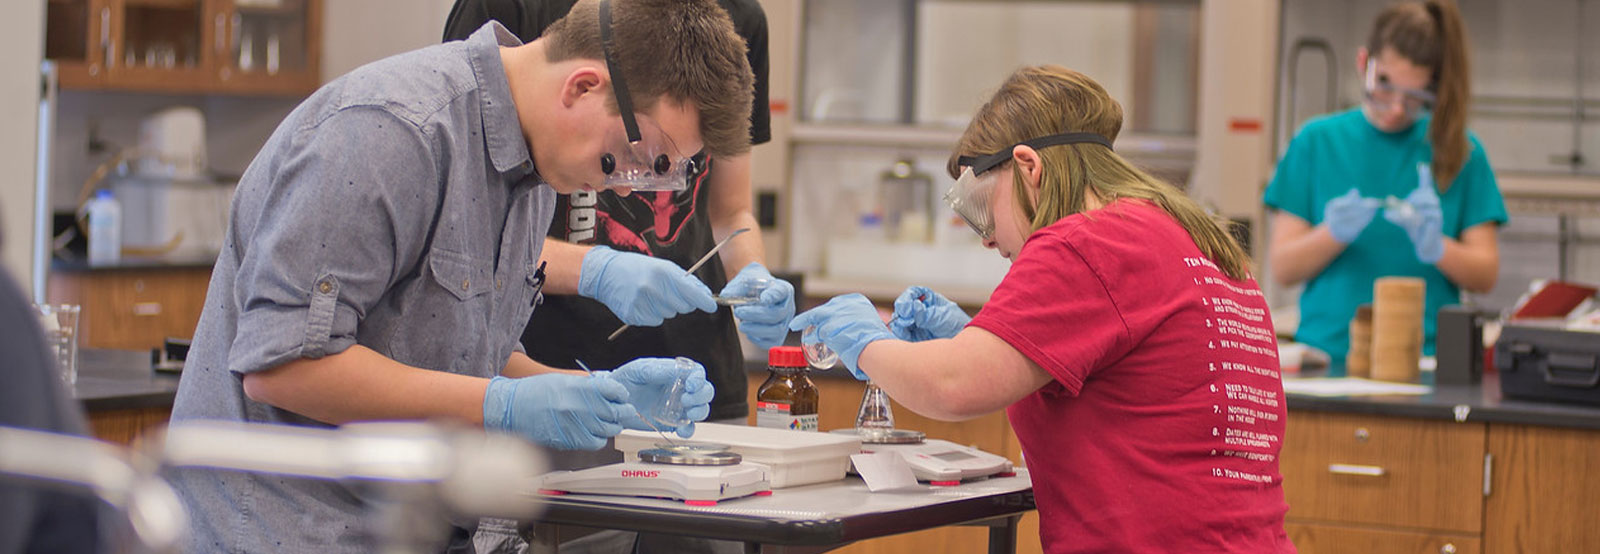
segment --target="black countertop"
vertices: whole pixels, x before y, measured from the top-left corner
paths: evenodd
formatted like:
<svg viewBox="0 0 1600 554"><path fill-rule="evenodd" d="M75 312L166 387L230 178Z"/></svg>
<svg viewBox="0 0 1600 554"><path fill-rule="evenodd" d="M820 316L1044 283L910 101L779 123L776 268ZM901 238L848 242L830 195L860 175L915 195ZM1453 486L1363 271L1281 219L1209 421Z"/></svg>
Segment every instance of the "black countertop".
<svg viewBox="0 0 1600 554"><path fill-rule="evenodd" d="M1435 386L1430 394L1414 396L1360 396L1328 397L1287 394L1288 408L1295 410L1364 414L1475 422L1497 422L1600 430L1600 407L1530 401L1502 398L1496 374L1487 374L1482 385L1455 385ZM88 411L172 405L179 380L176 374L152 371L147 351L84 349L80 354L80 371L74 394ZM765 361L746 360L746 368L753 380L764 379L767 371ZM812 372L813 379L852 379L846 371ZM1301 377L1322 376L1317 373L1305 373ZM1425 379L1431 379L1431 374L1425 372Z"/></svg>
<svg viewBox="0 0 1600 554"><path fill-rule="evenodd" d="M174 402L179 380L177 374L153 371L149 351L100 349L80 349L78 380L74 387L74 395L81 403L86 411L129 409L163 406L170 407Z"/></svg>
<svg viewBox="0 0 1600 554"><path fill-rule="evenodd" d="M1529 401L1502 397L1497 374L1484 374L1483 383L1476 385L1435 385L1430 393L1421 395L1360 396L1330 397L1287 394L1287 404L1290 409L1453 420L1460 422L1485 422L1510 423L1600 430L1600 406ZM1423 384L1432 385L1432 372L1423 372ZM1321 375L1308 373L1300 377L1315 377Z"/></svg>
<svg viewBox="0 0 1600 554"><path fill-rule="evenodd" d="M52 258L50 268L51 272L76 273L96 271L143 270L148 269L211 269L216 264L216 255L195 258L157 258L125 257L113 264L90 265L86 259L74 259Z"/></svg>
<svg viewBox="0 0 1600 554"><path fill-rule="evenodd" d="M1432 393L1421 395L1359 396L1328 397L1292 394L1286 395L1288 409L1293 410L1363 414L1448 420L1464 422L1497 422L1600 430L1600 407L1502 398L1497 374L1485 374L1483 384L1434 386ZM764 361L746 360L746 368L752 380L765 379L767 371ZM810 372L813 379L854 379L842 369ZM1308 372L1291 377L1327 377L1327 372ZM1424 372L1424 384L1432 385L1432 372Z"/></svg>

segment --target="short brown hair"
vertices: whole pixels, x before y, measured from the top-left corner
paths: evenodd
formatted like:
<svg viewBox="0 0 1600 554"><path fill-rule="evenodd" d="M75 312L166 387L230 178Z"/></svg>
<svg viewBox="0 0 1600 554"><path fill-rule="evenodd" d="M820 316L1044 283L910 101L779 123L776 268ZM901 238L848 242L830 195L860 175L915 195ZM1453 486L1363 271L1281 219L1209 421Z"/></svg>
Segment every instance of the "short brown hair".
<svg viewBox="0 0 1600 554"><path fill-rule="evenodd" d="M746 47L727 14L714 0L611 0L613 52L620 68L610 68L624 77L635 109L642 112L653 109L662 95L698 108L700 132L706 154L715 158L747 153L750 147L749 122L753 92L753 75L746 56ZM561 19L552 24L542 36L548 40L547 60L553 62L579 58L605 60L598 19L598 0L581 0ZM610 105L613 111L617 110L614 97Z"/></svg>

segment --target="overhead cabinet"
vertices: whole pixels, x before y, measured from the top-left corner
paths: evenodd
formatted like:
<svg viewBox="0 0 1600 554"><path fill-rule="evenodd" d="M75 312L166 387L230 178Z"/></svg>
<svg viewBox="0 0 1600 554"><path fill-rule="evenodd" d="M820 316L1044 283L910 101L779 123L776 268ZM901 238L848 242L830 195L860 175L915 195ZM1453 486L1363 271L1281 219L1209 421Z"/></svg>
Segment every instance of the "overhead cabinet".
<svg viewBox="0 0 1600 554"><path fill-rule="evenodd" d="M46 58L56 62L62 88L72 90L118 90L148 92L296 95L309 93L319 85L321 0L48 0L47 7Z"/></svg>

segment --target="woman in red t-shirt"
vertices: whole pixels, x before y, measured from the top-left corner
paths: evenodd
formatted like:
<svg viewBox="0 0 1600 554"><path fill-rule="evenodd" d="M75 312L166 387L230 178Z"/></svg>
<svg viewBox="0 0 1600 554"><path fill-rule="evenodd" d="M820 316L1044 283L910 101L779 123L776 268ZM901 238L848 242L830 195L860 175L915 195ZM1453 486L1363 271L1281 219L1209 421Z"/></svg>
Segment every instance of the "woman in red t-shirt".
<svg viewBox="0 0 1600 554"><path fill-rule="evenodd" d="M1278 461L1286 414L1270 316L1244 252L1222 226L1179 190L1139 170L1111 150L1123 112L1098 83L1079 73L1056 66L1035 66L1016 71L973 118L948 166L957 180L945 200L999 253L1014 264L982 310L971 320L954 303L923 287L912 287L897 300L894 319L886 326L869 301L859 294L841 296L792 320L791 329L817 328L805 341L821 341L837 352L855 376L874 380L902 405L931 418L960 421L1005 408L1021 444L1041 517L1040 536L1046 552L1153 551L1276 553L1294 551L1283 530L1284 503Z"/></svg>

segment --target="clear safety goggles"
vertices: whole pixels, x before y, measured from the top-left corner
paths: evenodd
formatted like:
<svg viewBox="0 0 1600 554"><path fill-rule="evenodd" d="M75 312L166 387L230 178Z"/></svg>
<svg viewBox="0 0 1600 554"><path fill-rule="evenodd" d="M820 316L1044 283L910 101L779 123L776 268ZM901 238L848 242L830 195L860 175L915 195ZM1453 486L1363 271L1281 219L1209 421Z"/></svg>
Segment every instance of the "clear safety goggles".
<svg viewBox="0 0 1600 554"><path fill-rule="evenodd" d="M613 51L613 38L611 23L610 0L601 0L599 7L599 20L604 55L623 126L608 133L604 151L598 160L605 176L604 185L608 188L625 187L637 191L680 191L686 189L689 176L698 172L696 158L684 156L661 127L649 117L634 111L627 85L618 69L619 65Z"/></svg>
<svg viewBox="0 0 1600 554"><path fill-rule="evenodd" d="M984 240L992 239L995 229L995 222L991 202L992 195L999 173L992 170L1011 159L1016 146L1028 146L1038 150L1046 147L1080 143L1100 144L1110 149L1112 144L1108 137L1095 133L1080 132L1045 136L1021 142L998 152L982 156L959 156L957 162L964 169L953 186L942 196L947 205L971 227Z"/></svg>
<svg viewBox="0 0 1600 554"><path fill-rule="evenodd" d="M689 177L698 172L695 157L681 157L674 143L654 121L647 116L624 111L624 128L614 128L606 135L605 148L600 157L601 170L606 175L604 183L607 188L626 187L636 191L677 191L686 189ZM630 119L640 138L631 141L625 133Z"/></svg>
<svg viewBox="0 0 1600 554"><path fill-rule="evenodd" d="M1397 87L1386 80L1380 80L1377 74L1375 59L1369 59L1364 78L1364 86L1365 102L1376 108L1400 108L1408 118L1415 120L1433 107L1438 99L1432 91Z"/></svg>

